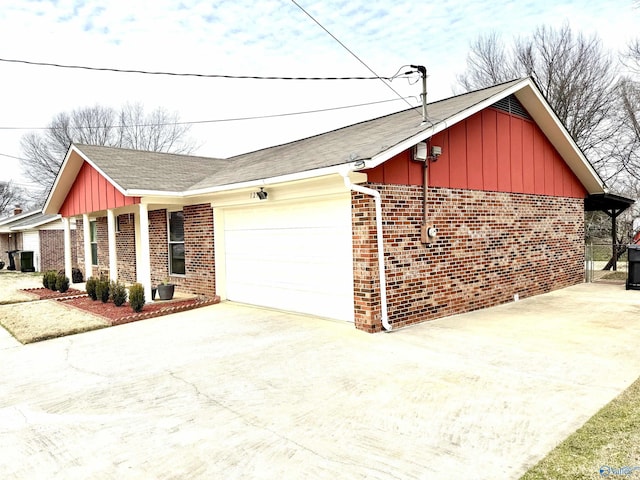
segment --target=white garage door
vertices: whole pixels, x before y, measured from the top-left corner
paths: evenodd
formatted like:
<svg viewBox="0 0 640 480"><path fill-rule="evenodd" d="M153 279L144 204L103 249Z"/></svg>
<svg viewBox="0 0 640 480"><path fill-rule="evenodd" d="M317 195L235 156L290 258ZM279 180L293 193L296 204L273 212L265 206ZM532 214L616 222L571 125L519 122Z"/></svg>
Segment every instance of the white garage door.
<svg viewBox="0 0 640 480"><path fill-rule="evenodd" d="M269 201L248 207L228 209L224 211L226 289L229 300L344 320L353 321L353 285L350 196L345 195L278 203Z"/></svg>

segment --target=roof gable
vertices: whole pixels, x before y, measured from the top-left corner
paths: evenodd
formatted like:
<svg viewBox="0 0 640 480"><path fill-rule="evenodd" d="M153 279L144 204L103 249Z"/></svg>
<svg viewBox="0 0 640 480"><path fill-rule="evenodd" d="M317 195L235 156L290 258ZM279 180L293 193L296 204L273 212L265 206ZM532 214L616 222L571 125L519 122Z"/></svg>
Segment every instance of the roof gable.
<svg viewBox="0 0 640 480"><path fill-rule="evenodd" d="M89 164L124 196L186 196L203 194L269 182L312 177L333 173L374 168L423 141L499 102L514 96L540 129L587 191L591 193L603 193L604 184L530 78L524 78L428 104L427 109L428 121L423 121L420 109L414 108L370 120L304 139L224 159L81 145L72 145L66 157L45 205L45 213L57 213L72 186L84 160Z"/></svg>

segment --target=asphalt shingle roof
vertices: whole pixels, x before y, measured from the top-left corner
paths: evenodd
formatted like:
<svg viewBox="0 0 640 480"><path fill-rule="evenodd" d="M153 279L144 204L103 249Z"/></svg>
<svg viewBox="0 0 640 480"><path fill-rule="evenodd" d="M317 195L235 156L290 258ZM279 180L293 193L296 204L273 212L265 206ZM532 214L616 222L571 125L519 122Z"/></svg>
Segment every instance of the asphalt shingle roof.
<svg viewBox="0 0 640 480"><path fill-rule="evenodd" d="M492 97L509 88L521 80L514 81L428 104L428 122L423 122L420 108L406 110L289 143L223 159L83 145L74 145L82 152L106 175L126 190L149 190L169 192L185 192L295 173L348 163L358 159L368 159Z"/></svg>

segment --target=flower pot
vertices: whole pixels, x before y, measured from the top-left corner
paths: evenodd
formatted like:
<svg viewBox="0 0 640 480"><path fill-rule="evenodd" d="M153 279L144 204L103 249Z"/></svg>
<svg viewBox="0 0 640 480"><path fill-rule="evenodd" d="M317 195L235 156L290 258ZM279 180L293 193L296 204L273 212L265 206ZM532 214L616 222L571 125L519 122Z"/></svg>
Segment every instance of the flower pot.
<svg viewBox="0 0 640 480"><path fill-rule="evenodd" d="M175 286L174 284L161 284L157 286L157 292L160 300L169 300L173 298Z"/></svg>
<svg viewBox="0 0 640 480"><path fill-rule="evenodd" d="M151 292L152 296L152 300L155 300L157 291L157 287L152 287Z"/></svg>

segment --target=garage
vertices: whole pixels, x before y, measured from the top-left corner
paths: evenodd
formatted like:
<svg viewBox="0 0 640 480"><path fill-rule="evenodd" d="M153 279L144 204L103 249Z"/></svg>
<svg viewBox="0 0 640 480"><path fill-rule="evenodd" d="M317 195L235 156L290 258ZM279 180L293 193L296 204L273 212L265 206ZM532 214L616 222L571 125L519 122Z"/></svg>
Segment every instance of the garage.
<svg viewBox="0 0 640 480"><path fill-rule="evenodd" d="M224 209L221 216L224 224L224 283L228 300L348 321L353 321L353 264L351 230L351 207L349 192L343 194L280 202L270 200L242 207Z"/></svg>

